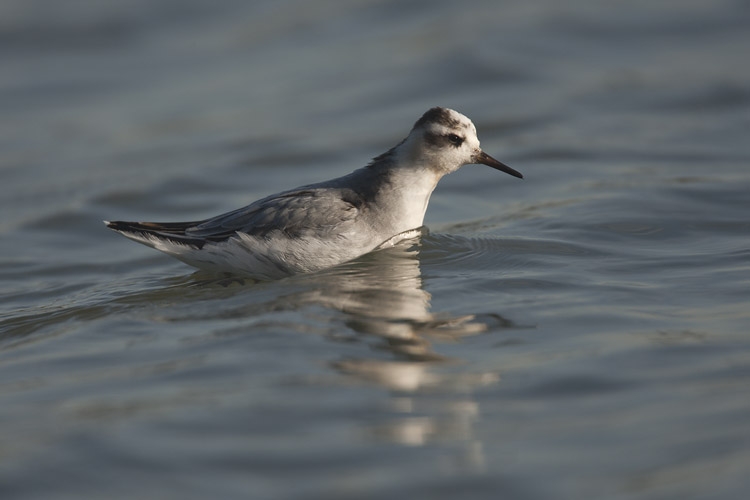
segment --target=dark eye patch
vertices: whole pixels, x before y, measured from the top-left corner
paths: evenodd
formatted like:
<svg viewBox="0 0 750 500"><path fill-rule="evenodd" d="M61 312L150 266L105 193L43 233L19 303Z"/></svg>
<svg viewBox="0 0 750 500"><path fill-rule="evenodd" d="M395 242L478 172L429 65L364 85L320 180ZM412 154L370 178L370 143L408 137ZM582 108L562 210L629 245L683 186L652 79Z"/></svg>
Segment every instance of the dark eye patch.
<svg viewBox="0 0 750 500"><path fill-rule="evenodd" d="M453 145L457 147L461 145L464 141L464 138L461 137L455 134L448 134L447 137L448 141Z"/></svg>
<svg viewBox="0 0 750 500"><path fill-rule="evenodd" d="M440 134L432 132L426 132L424 135L425 142L428 144L438 148L445 148L451 146L458 148L463 143L465 139L455 134Z"/></svg>

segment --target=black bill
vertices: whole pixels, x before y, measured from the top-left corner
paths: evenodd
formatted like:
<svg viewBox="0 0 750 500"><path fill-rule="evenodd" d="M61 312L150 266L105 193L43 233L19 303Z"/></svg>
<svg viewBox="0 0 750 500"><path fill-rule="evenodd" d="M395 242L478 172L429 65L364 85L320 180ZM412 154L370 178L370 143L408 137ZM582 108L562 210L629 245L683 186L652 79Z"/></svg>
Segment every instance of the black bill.
<svg viewBox="0 0 750 500"><path fill-rule="evenodd" d="M474 156L474 161L477 163L486 165L511 175L518 178L523 178L523 175L519 172L511 168L482 151Z"/></svg>

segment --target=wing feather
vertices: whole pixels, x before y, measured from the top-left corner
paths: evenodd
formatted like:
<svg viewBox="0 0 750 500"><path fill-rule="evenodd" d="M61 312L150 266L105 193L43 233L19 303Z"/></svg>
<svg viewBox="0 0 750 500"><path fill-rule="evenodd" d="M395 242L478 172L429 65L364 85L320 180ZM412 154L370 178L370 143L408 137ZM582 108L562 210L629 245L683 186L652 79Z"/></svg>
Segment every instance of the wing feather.
<svg viewBox="0 0 750 500"><path fill-rule="evenodd" d="M353 191L339 188L318 188L298 190L286 192L263 199L245 207L201 222L185 231L187 236L217 241L231 237L239 232L258 237L266 237L275 232L281 232L292 238L313 235L322 236L329 232L336 231L341 225L353 220L358 216L362 202L361 197Z"/></svg>

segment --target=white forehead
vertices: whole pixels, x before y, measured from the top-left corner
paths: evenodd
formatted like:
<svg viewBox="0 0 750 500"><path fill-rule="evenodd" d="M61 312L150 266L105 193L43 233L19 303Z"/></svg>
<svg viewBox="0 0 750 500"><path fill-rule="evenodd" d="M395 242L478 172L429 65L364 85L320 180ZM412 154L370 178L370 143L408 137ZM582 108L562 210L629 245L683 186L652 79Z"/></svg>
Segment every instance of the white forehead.
<svg viewBox="0 0 750 500"><path fill-rule="evenodd" d="M475 130L473 122L466 116L454 110L446 108L451 118L456 121L459 125L459 127L465 128L469 128Z"/></svg>

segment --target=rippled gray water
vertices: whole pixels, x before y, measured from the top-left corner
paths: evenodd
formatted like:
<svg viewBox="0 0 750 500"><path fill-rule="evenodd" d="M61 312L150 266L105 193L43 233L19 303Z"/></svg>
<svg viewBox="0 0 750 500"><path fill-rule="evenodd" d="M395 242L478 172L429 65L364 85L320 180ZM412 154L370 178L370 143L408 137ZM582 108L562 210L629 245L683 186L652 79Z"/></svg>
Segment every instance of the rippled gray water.
<svg viewBox="0 0 750 500"><path fill-rule="evenodd" d="M0 5L0 188L3 218L0 227L0 498L744 498L750 483L750 96L750 6L745 1L629 2L252 2L21 2ZM443 180L431 200L425 237L321 273L261 284L206 275L104 229L101 219L186 220L210 216L277 191L347 173L399 141L425 109L435 105L454 107L475 120L484 150L526 174L522 182L481 166L469 166Z"/></svg>

